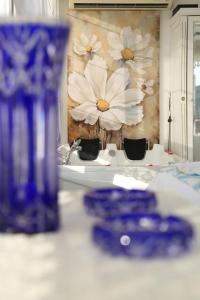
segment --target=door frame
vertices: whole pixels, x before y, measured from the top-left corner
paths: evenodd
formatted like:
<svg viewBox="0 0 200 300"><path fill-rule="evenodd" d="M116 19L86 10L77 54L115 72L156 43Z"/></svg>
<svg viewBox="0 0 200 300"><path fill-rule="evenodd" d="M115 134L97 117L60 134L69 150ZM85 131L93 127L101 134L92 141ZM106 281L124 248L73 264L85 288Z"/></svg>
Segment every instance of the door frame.
<svg viewBox="0 0 200 300"><path fill-rule="evenodd" d="M200 16L188 16L188 33L187 58L187 112L188 142L188 157L189 161L193 161L194 157L194 96L195 98L194 91L194 80L193 78L194 70L193 66L194 62L194 54L193 56L194 48L194 25L196 22L200 22Z"/></svg>

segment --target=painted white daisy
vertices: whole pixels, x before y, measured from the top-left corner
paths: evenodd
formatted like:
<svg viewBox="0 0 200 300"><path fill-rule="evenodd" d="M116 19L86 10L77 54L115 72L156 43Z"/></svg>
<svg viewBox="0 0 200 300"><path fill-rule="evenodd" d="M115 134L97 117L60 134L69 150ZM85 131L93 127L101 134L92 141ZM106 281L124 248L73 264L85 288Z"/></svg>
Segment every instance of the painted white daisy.
<svg viewBox="0 0 200 300"><path fill-rule="evenodd" d="M122 60L129 65L135 71L140 74L144 74L145 72L143 69L148 67L152 65L153 49L152 47L147 48L150 41L151 35L146 33L143 37L138 29L132 31L131 27L124 27L119 34L112 32L108 32L108 41L112 49L113 50L109 51L110 54L114 60Z"/></svg>
<svg viewBox="0 0 200 300"><path fill-rule="evenodd" d="M79 55L84 55L88 54L95 53L100 50L101 46L101 44L98 40L97 42L97 36L93 34L91 37L87 37L86 35L82 33L80 36L80 40L76 39L74 39L74 43L73 48L74 52Z"/></svg>
<svg viewBox="0 0 200 300"><path fill-rule="evenodd" d="M136 79L137 86L145 93L149 95L153 95L154 91L153 89L154 81L155 80L146 80L141 78L137 78L139 79Z"/></svg>
<svg viewBox="0 0 200 300"><path fill-rule="evenodd" d="M86 124L94 125L99 120L100 127L107 130L118 130L121 128L122 124L133 125L140 123L143 118L143 107L138 105L144 98L144 93L138 88L130 88L126 89L129 82L130 76L127 68L120 68L113 72L108 80L107 68L105 60L95 54L92 60L89 60L84 71L84 75L75 72L70 74L69 77L68 94L73 100L80 104L70 111L72 118L77 121L82 121Z"/></svg>

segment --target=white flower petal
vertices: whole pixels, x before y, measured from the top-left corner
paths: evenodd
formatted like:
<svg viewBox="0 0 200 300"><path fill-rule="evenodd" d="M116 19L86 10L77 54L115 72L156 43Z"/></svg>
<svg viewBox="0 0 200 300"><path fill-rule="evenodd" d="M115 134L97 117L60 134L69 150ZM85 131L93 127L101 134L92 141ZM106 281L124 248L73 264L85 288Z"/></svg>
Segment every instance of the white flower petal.
<svg viewBox="0 0 200 300"><path fill-rule="evenodd" d="M81 121L85 120L85 119L88 115L88 113L89 109L95 107L95 105L90 103L91 102L86 102L78 106L71 110L70 109L70 113L73 119L77 121Z"/></svg>
<svg viewBox="0 0 200 300"><path fill-rule="evenodd" d="M143 101L145 95L140 89L134 88L132 89L128 89L124 91L115 97L110 103L110 108L130 107L140 103L142 101Z"/></svg>
<svg viewBox="0 0 200 300"><path fill-rule="evenodd" d="M90 101L96 103L96 99L93 92L91 87L88 82L86 78L81 74L74 72L69 75L69 79L68 92L69 96L75 101L79 103L82 103Z"/></svg>
<svg viewBox="0 0 200 300"><path fill-rule="evenodd" d="M148 88L144 91L149 95L153 95L153 89L151 87L146 87Z"/></svg>
<svg viewBox="0 0 200 300"><path fill-rule="evenodd" d="M131 43L134 50L135 48L134 46L142 41L143 37L142 39L141 31L138 29L136 29L132 31L132 39Z"/></svg>
<svg viewBox="0 0 200 300"><path fill-rule="evenodd" d="M150 87L154 85L154 80L148 80L147 82L147 86Z"/></svg>
<svg viewBox="0 0 200 300"><path fill-rule="evenodd" d="M85 55L86 53L85 49L81 44L79 40L75 39L74 40L73 45L73 49L76 54L81 55Z"/></svg>
<svg viewBox="0 0 200 300"><path fill-rule="evenodd" d="M125 36L124 37L124 42L125 42L124 47L132 49L134 52L135 50L135 48L138 43L141 43L142 39L142 36L139 30L137 29L131 32L129 31L131 30L127 30L126 35L127 37L125 41ZM121 34L123 35L122 32ZM127 36L129 35L130 37Z"/></svg>
<svg viewBox="0 0 200 300"><path fill-rule="evenodd" d="M97 52L101 47L101 43L99 42L97 42L97 36L93 34L89 39L83 32L80 37L80 40L74 39L74 52L78 54L79 55L84 55L88 54L86 47L91 47L92 51L93 52Z"/></svg>
<svg viewBox="0 0 200 300"><path fill-rule="evenodd" d="M97 42L93 45L92 50L92 52L96 52L100 50L101 48L101 42Z"/></svg>
<svg viewBox="0 0 200 300"><path fill-rule="evenodd" d="M148 58L146 59L144 59L139 61L135 60L136 64L136 67L139 68L146 68L151 66L152 64L152 60Z"/></svg>
<svg viewBox="0 0 200 300"><path fill-rule="evenodd" d="M76 54L81 55L85 55L87 52L86 51L82 46L74 45L73 49Z"/></svg>
<svg viewBox="0 0 200 300"><path fill-rule="evenodd" d="M120 50L112 50L108 51L110 55L114 60L118 60L122 59L122 55Z"/></svg>
<svg viewBox="0 0 200 300"><path fill-rule="evenodd" d="M154 51L153 47L149 47L151 48L147 48L145 52L145 57L150 58L154 57L153 56Z"/></svg>
<svg viewBox="0 0 200 300"><path fill-rule="evenodd" d="M111 111L112 110L108 110L108 111L102 113L100 117L99 116L100 127L107 130L118 130L120 129L122 125L118 119Z"/></svg>
<svg viewBox="0 0 200 300"><path fill-rule="evenodd" d="M149 34L145 34L142 39L141 41L134 45L134 50L141 50L147 47L150 41L151 37L151 35Z"/></svg>
<svg viewBox="0 0 200 300"><path fill-rule="evenodd" d="M129 60L124 63L129 64L127 65L131 66L132 69L135 70L133 69L137 66L135 66L136 62L133 60Z"/></svg>
<svg viewBox="0 0 200 300"><path fill-rule="evenodd" d="M97 110L96 113L90 112L92 113L89 113L85 119L84 123L91 125L94 125L97 121L101 113L101 112Z"/></svg>
<svg viewBox="0 0 200 300"><path fill-rule="evenodd" d="M141 106L133 106L133 107L126 109L111 109L112 112L117 118L121 123L131 126L131 125L135 125L141 122L143 118L143 107Z"/></svg>
<svg viewBox="0 0 200 300"><path fill-rule="evenodd" d="M136 29L137 30L132 30L130 26L129 27L125 27L121 32L121 40L122 38L124 48L129 48L133 50L133 51L137 49L137 47L136 45L140 44L143 40L143 38L141 34L140 30Z"/></svg>
<svg viewBox="0 0 200 300"><path fill-rule="evenodd" d="M138 87L141 88L142 88L142 87L146 81L146 80L141 78L137 78L136 81Z"/></svg>
<svg viewBox="0 0 200 300"><path fill-rule="evenodd" d="M141 68L144 66L139 63L135 63L137 62L130 60L125 62L132 68L133 72L134 71L141 75L145 74L146 72Z"/></svg>
<svg viewBox="0 0 200 300"><path fill-rule="evenodd" d="M113 72L107 83L106 88L106 93L105 98L109 103L115 97L125 90L129 82L130 75L129 74L128 70L125 68L119 68L114 72Z"/></svg>
<svg viewBox="0 0 200 300"><path fill-rule="evenodd" d="M141 59L139 60L144 59L148 59L146 58L152 59L154 50L153 47L149 47L151 48L148 48L144 50L139 51L135 51L135 57L138 57L138 60Z"/></svg>
<svg viewBox="0 0 200 300"><path fill-rule="evenodd" d="M97 40L97 36L93 34L90 39L88 43L91 47L93 47Z"/></svg>
<svg viewBox="0 0 200 300"><path fill-rule="evenodd" d="M73 119L77 121L84 121L85 125L86 124L94 125L97 121L101 112L97 110L96 105L90 104L92 103L86 102L88 103L84 103L79 106L78 106L70 111L70 113Z"/></svg>
<svg viewBox="0 0 200 300"><path fill-rule="evenodd" d="M145 87L147 88L143 91L147 94L151 95L153 94L153 90L152 87L154 83L154 80L148 80L148 81L144 79L140 78L137 78L136 81L138 87L143 89L143 85L147 86Z"/></svg>
<svg viewBox="0 0 200 300"><path fill-rule="evenodd" d="M108 36L107 37L109 45L114 49L117 50L121 51L124 47L119 35L119 34L112 32L108 32Z"/></svg>
<svg viewBox="0 0 200 300"><path fill-rule="evenodd" d="M130 26L126 27L124 27L121 32L120 35L121 35L121 39L123 43L123 48L130 48L130 45L133 39L133 32Z"/></svg>
<svg viewBox="0 0 200 300"><path fill-rule="evenodd" d="M81 45L79 40L75 38L74 37L73 44L76 46L80 46Z"/></svg>
<svg viewBox="0 0 200 300"><path fill-rule="evenodd" d="M87 36L83 33L80 35L80 39L83 46L85 47L89 44L89 40Z"/></svg>
<svg viewBox="0 0 200 300"><path fill-rule="evenodd" d="M89 60L86 66L84 73L95 94L97 100L98 99L104 99L105 97L105 90L107 78L107 68L106 63L104 59L96 55L95 55L92 60Z"/></svg>

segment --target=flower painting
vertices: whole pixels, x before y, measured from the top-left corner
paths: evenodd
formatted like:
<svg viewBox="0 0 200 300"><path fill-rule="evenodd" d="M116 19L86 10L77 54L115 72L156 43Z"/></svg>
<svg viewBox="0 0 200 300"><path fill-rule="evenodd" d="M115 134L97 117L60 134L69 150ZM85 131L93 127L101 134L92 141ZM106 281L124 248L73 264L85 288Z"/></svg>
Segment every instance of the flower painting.
<svg viewBox="0 0 200 300"><path fill-rule="evenodd" d="M143 107L137 104L142 102L144 98L144 94L140 88L127 88L130 78L128 69L124 68L119 68L114 71L108 79L106 63L104 59L95 55L92 60L89 60L84 71L84 75L74 72L69 75L69 81L68 92L70 97L75 101L80 104L70 111L72 118L77 121L84 121L85 124L95 125L99 119L100 128L107 130L117 130L121 129L122 125L125 124L130 126L135 125L141 122L143 118Z"/></svg>
<svg viewBox="0 0 200 300"><path fill-rule="evenodd" d="M108 42L112 50L108 51L114 60L122 60L132 68L136 73L141 74L145 73L144 69L152 65L153 49L152 47L148 47L152 36L148 33L142 35L139 29L132 30L130 26L122 28L120 34L113 32L108 32Z"/></svg>
<svg viewBox="0 0 200 300"><path fill-rule="evenodd" d="M154 91L153 89L154 81L155 80L148 80L140 78L136 79L137 84L138 88L139 88L145 93L148 95L153 95Z"/></svg>
<svg viewBox="0 0 200 300"><path fill-rule="evenodd" d="M68 108L68 138L70 142L79 137L87 138L87 139L99 137L104 147L108 143L116 143L119 149L124 138L147 138L151 147L154 143L158 143L159 137L159 96L158 92L159 88L158 76L159 48L159 16L158 12L139 11L78 11L74 10L67 12L68 18L72 24L72 31L68 55L68 80L67 84L68 96L67 104Z"/></svg>
<svg viewBox="0 0 200 300"><path fill-rule="evenodd" d="M73 49L76 54L81 55L85 55L98 52L100 50L101 46L101 44L97 39L96 35L93 34L91 37L86 36L83 32L78 40L76 37L74 40L74 45Z"/></svg>

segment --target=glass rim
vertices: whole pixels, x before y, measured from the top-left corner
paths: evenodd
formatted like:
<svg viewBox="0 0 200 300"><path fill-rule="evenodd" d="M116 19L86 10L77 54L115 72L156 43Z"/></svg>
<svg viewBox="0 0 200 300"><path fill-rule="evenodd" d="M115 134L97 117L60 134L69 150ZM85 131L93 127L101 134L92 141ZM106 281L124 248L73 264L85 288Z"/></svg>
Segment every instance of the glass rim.
<svg viewBox="0 0 200 300"><path fill-rule="evenodd" d="M71 23L67 19L58 17L38 16L34 16L30 17L26 16L0 16L0 26L3 25L17 25L17 24L21 25L25 24L29 25L34 24L34 25L41 24L52 25L56 25L60 26L61 25L70 27Z"/></svg>

